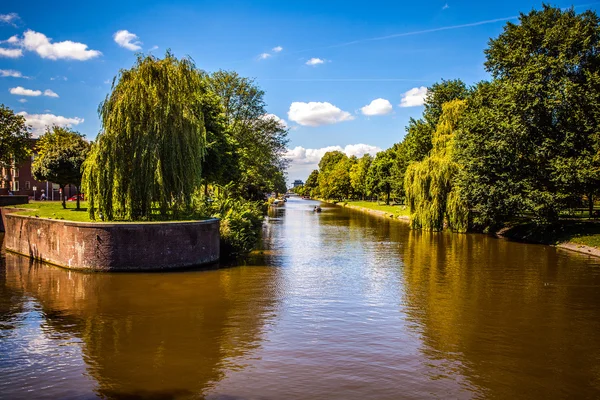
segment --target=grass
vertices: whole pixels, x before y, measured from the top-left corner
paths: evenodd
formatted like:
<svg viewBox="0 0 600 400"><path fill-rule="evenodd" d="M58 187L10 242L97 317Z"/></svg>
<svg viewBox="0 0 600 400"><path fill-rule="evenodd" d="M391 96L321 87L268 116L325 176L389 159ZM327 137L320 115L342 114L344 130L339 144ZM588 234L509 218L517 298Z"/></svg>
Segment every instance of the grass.
<svg viewBox="0 0 600 400"><path fill-rule="evenodd" d="M542 225L538 225L530 223L516 225L506 230L503 235L514 239L547 244L556 244L568 242L600 249L600 222L588 221L573 221L566 220L556 224Z"/></svg>
<svg viewBox="0 0 600 400"><path fill-rule="evenodd" d="M17 208L30 209L30 211L26 211L18 212L19 215L36 216L36 217L52 219L76 221L81 222L93 222L89 217L87 210L87 202L83 201L80 202L80 210L76 210L76 202L67 202L67 209L62 209L62 203L58 201L37 201L26 204L15 206Z"/></svg>
<svg viewBox="0 0 600 400"><path fill-rule="evenodd" d="M407 206L399 205L386 205L383 203L378 204L377 202L373 201L348 201L349 205L360 207L373 210L382 211L388 214L392 214L396 217L403 216L410 216L410 211ZM345 204L343 202L339 204Z"/></svg>
<svg viewBox="0 0 600 400"><path fill-rule="evenodd" d="M80 222L103 222L91 220L87 211L87 201L80 201L80 210L76 210L76 202L66 202L67 208L63 210L61 201L36 201L31 203L14 206L14 208L21 208L31 210L17 212L17 214L42 218L73 221ZM150 221L109 221L114 223L118 222L123 223L136 222L134 223L171 221L178 222L204 220L209 217L194 214L182 215L180 218L174 219L162 216L157 212Z"/></svg>

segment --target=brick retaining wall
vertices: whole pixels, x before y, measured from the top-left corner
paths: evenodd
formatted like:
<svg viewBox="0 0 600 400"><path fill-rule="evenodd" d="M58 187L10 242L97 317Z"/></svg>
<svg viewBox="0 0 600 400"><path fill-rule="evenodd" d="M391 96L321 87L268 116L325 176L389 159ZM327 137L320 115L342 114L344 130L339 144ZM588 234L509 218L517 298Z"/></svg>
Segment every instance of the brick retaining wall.
<svg viewBox="0 0 600 400"><path fill-rule="evenodd" d="M82 270L103 271L160 270L188 267L215 262L219 260L219 220L215 219L201 221L179 222L123 223L91 223L55 220L3 213L6 233L4 241L7 250L18 253L63 267Z"/></svg>

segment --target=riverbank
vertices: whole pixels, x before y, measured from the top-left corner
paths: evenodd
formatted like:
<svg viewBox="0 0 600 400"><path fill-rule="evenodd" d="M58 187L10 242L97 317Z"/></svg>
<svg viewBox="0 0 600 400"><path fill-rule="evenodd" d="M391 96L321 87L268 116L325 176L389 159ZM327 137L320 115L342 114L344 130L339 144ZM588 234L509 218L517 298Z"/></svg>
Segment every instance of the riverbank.
<svg viewBox="0 0 600 400"><path fill-rule="evenodd" d="M335 204L343 207L360 211L379 216L396 219L407 222L410 222L410 211L407 206L399 205L392 205L378 204L377 202L365 201L344 201L335 203L329 200L319 199L320 201L331 204Z"/></svg>
<svg viewBox="0 0 600 400"><path fill-rule="evenodd" d="M590 255L600 257L600 222L594 221L578 221L566 220L556 224L540 225L532 223L525 223L508 226L495 233L498 236L522 242L535 243L555 246L560 248Z"/></svg>
<svg viewBox="0 0 600 400"><path fill-rule="evenodd" d="M600 257L600 222L592 221L577 221L567 220L554 225L538 225L531 223L514 224L506 227L496 232L496 236L520 242L542 244L590 255ZM318 199L324 202L337 205L378 216L396 219L405 222L410 222L410 211L407 206L396 206L380 205L375 202L363 201L340 202L336 203L322 199Z"/></svg>

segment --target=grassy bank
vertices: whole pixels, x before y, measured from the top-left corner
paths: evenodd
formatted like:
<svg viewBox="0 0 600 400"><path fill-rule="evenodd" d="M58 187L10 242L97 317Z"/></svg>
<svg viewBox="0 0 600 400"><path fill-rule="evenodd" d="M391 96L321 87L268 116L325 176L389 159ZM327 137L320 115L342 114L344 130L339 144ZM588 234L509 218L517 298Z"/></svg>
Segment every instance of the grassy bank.
<svg viewBox="0 0 600 400"><path fill-rule="evenodd" d="M579 249L586 250L583 246L593 249L600 252L600 222L596 221L574 221L562 221L556 224L540 225L529 223L519 224L505 228L499 232L500 235L511 239L528 242L555 245L575 250ZM590 250L589 253L596 253Z"/></svg>
<svg viewBox="0 0 600 400"><path fill-rule="evenodd" d="M28 209L30 211L24 211L17 213L20 215L35 216L35 217L52 219L76 221L81 222L93 222L89 217L87 210L87 202L83 201L80 202L80 209L76 211L76 202L67 202L67 208L63 209L61 202L57 201L32 202L32 203L15 206L14 208Z"/></svg>
<svg viewBox="0 0 600 400"><path fill-rule="evenodd" d="M404 219L408 219L410 215L409 209L407 206L397 205L386 205L383 203L378 204L377 202L373 201L345 201L337 203L337 204L342 206L376 214L388 216L388 217L392 216L395 218Z"/></svg>

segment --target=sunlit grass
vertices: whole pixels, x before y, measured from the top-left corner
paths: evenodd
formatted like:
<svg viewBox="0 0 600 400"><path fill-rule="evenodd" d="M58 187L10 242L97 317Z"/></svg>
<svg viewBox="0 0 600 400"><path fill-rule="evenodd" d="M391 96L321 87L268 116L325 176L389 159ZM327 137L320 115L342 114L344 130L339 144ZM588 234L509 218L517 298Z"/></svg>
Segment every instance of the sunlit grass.
<svg viewBox="0 0 600 400"><path fill-rule="evenodd" d="M348 201L348 204L354 206L361 207L373 210L382 211L389 214L393 214L394 217L403 216L410 216L410 211L408 207L403 205L386 205L380 202L379 204L375 201Z"/></svg>
<svg viewBox="0 0 600 400"><path fill-rule="evenodd" d="M81 201L79 210L76 209L76 202L66 202L67 208L63 209L61 201L37 201L26 204L15 206L17 208L31 209L31 211L22 211L17 214L44 218L62 220L66 220L82 222L92 222L89 217L87 210L87 202Z"/></svg>

